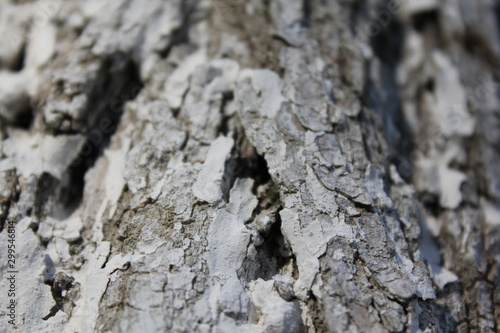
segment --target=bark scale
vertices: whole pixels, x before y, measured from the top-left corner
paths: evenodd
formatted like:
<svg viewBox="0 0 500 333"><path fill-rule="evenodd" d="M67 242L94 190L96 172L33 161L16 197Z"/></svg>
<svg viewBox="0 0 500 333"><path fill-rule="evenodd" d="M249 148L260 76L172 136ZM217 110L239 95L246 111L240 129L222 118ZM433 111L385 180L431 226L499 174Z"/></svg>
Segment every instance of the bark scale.
<svg viewBox="0 0 500 333"><path fill-rule="evenodd" d="M9 322L8 242L15 233L16 307L14 324L2 325L12 332L496 332L500 323L500 181L498 60L500 52L498 5L492 1L361 1L281 0L65 1L45 1L2 1L0 5L0 50L0 189L0 246L2 321Z"/></svg>

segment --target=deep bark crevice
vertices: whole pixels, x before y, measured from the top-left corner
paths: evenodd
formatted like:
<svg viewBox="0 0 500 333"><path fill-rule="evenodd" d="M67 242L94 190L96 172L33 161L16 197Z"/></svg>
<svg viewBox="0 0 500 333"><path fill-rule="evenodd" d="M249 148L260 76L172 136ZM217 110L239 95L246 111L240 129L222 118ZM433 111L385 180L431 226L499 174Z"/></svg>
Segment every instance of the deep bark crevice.
<svg viewBox="0 0 500 333"><path fill-rule="evenodd" d="M172 49L176 46L184 44L189 44L189 31L193 24L193 16L199 0L184 0L180 2L180 12L182 16L181 23L179 27L173 31L169 43L165 49L160 51L159 54L162 59L167 59Z"/></svg>
<svg viewBox="0 0 500 333"><path fill-rule="evenodd" d="M108 146L111 138L119 125L126 103L136 98L143 86L139 78L138 68L136 64L120 55L107 59L101 71L102 77L91 93L90 100L95 101L88 105L87 110L88 117L86 122L86 126L82 134L86 137L86 141L78 156L68 168L58 195L58 201L59 206L56 212L57 218L63 219L71 215L79 206L83 197L85 183L84 179L86 173L94 164Z"/></svg>
<svg viewBox="0 0 500 333"><path fill-rule="evenodd" d="M260 239L258 245L254 245L255 253L253 253L251 258L247 257L238 271L238 278L246 284L249 282L254 281L260 278L266 281L272 279L275 275L284 273L283 269L290 264L294 268L295 257L287 248L286 242L281 231L281 219L278 211L274 217L275 221L268 230L261 234L262 239ZM296 266L293 275L297 275Z"/></svg>
<svg viewBox="0 0 500 333"><path fill-rule="evenodd" d="M369 107L375 110L377 114L381 117L385 136L388 147L389 162L396 165L401 176L409 183L411 178L411 173L404 169L407 165L413 168L411 157L411 153L414 149L415 144L414 140L415 133L413 133L403 113L400 97L400 88L396 76L401 57L402 47L405 37L405 31L402 23L395 18L392 18L387 27L383 28L380 33L373 37L370 42L375 54L380 61L379 85L369 76L365 85L363 96L364 102Z"/></svg>

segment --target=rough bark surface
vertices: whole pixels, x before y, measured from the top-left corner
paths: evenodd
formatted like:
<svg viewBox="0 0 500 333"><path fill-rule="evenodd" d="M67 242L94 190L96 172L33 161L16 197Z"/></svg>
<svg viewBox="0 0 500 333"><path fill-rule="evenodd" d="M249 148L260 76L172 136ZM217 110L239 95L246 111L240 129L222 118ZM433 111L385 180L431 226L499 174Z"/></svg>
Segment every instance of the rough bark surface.
<svg viewBox="0 0 500 333"><path fill-rule="evenodd" d="M496 332L500 327L500 101L498 61L500 54L499 5L492 0L361 1L357 0L204 0L15 1L0 1L0 268L1 330L16 332ZM8 323L8 230L16 230L16 324Z"/></svg>

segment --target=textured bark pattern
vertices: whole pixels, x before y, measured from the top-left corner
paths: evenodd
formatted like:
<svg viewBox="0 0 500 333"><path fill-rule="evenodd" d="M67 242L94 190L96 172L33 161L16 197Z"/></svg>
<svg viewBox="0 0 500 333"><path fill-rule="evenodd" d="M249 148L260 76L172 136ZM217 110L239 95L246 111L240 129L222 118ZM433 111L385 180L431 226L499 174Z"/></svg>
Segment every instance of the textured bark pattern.
<svg viewBox="0 0 500 333"><path fill-rule="evenodd" d="M6 292L8 288L6 251L0 250L1 326L12 332L496 332L500 326L500 117L498 60L500 55L499 6L492 0L361 1L291 0L218 0L2 1L0 8L0 90L0 246L7 248L7 223L16 224L18 302L16 325L7 324Z"/></svg>

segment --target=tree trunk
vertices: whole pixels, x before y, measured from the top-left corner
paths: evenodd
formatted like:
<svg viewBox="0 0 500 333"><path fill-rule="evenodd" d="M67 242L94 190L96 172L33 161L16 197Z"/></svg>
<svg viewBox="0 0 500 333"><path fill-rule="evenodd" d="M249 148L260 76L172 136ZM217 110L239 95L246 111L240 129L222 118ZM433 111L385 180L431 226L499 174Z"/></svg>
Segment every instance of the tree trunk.
<svg viewBox="0 0 500 333"><path fill-rule="evenodd" d="M216 0L2 1L0 5L0 136L0 290L2 326L9 332L490 332L500 330L500 179L499 26L500 5L492 0L393 0Z"/></svg>

